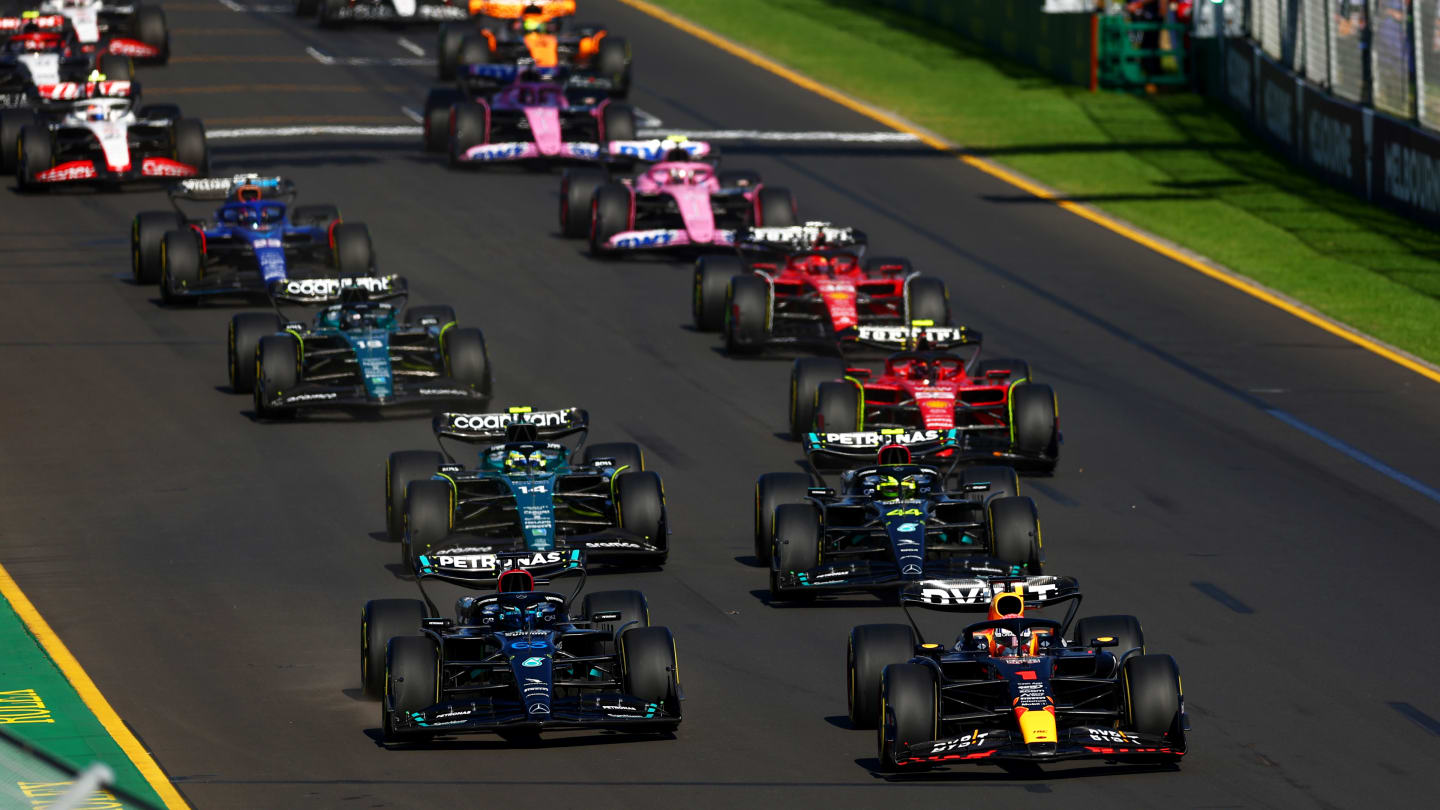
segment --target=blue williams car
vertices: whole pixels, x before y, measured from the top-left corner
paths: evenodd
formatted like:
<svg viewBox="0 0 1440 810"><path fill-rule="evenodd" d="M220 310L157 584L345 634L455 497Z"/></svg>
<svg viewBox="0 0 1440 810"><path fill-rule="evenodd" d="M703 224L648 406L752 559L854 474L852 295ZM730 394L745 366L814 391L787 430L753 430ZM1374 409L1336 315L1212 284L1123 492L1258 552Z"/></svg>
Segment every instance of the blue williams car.
<svg viewBox="0 0 1440 810"><path fill-rule="evenodd" d="M661 479L657 472L646 470L642 451L634 443L599 443L585 446L589 414L578 408L550 411L514 408L504 413L443 413L433 420L437 441L447 438L482 444L477 466L467 468L442 451L407 451L392 453L386 463L387 527L391 537L402 540L402 566L424 569L424 559L438 548L464 547L481 562L500 552L565 552L579 549L592 559L609 563L658 566L667 560L669 527ZM576 435L581 437L573 449L557 440Z"/></svg>
<svg viewBox="0 0 1440 810"><path fill-rule="evenodd" d="M395 406L434 407L469 403L483 407L490 399L492 379L483 333L479 329L458 327L453 309L446 304L400 308L392 302L407 296L405 279L395 276L362 276L358 277L292 279L275 282L270 293L275 302L325 305L309 323L285 320L279 313L240 313L232 317L227 341L228 369L232 391L253 394L256 415L263 419L289 419L303 409L370 410Z"/></svg>
<svg viewBox="0 0 1440 810"><path fill-rule="evenodd" d="M174 211L140 213L133 219L131 232L132 274L137 285L159 284L162 301L171 305L193 303L205 298L224 297L262 298L275 282L291 278L368 275L374 266L371 238L364 224L343 222L336 206L327 204L292 205L297 193L294 183L285 178L244 174L230 177L186 179L169 191ZM221 204L206 218L188 219L181 204L218 200Z"/></svg>

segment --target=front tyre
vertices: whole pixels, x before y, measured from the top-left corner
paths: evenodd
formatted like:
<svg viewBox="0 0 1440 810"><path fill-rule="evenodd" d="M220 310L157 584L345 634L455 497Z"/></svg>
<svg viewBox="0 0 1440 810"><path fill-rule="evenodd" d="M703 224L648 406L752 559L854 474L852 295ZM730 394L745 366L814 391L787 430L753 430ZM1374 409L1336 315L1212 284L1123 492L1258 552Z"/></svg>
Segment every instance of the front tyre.
<svg viewBox="0 0 1440 810"><path fill-rule="evenodd" d="M169 231L185 229L184 218L177 212L144 212L137 214L132 223L131 239L132 279L138 285L152 285L158 283L161 272L161 242Z"/></svg>
<svg viewBox="0 0 1440 810"><path fill-rule="evenodd" d="M878 734L878 756L882 770L892 772L903 770L924 770L930 766L910 763L902 764L896 759L900 746L936 740L939 735L938 691L934 671L931 667L920 664L903 663L887 666L882 672Z"/></svg>
<svg viewBox="0 0 1440 810"><path fill-rule="evenodd" d="M849 718L852 726L858 729L871 729L877 727L880 715L880 688L884 669L889 665L905 663L914 655L917 641L912 626L899 624L875 624L858 626L851 630L847 651L847 679Z"/></svg>
<svg viewBox="0 0 1440 810"><path fill-rule="evenodd" d="M1156 654L1134 656L1125 661L1123 673L1126 699L1126 728L1137 733L1162 736L1173 730L1183 731L1182 709L1183 701L1180 676L1174 659L1170 655Z"/></svg>
<svg viewBox="0 0 1440 810"><path fill-rule="evenodd" d="M340 277L355 277L369 275L374 264L373 246L368 228L364 224L342 222L333 228L333 260Z"/></svg>
<svg viewBox="0 0 1440 810"><path fill-rule="evenodd" d="M664 704L678 708L678 664L673 636L667 627L636 627L621 634L618 643L622 665L622 682L625 693L647 702Z"/></svg>
<svg viewBox="0 0 1440 810"><path fill-rule="evenodd" d="M839 358L799 358L792 364L789 409L791 438L798 441L815 429L819 388L823 384L829 382L844 382L847 371L846 364Z"/></svg>
<svg viewBox="0 0 1440 810"><path fill-rule="evenodd" d="M1018 454L1044 459L1045 472L1053 472L1058 454L1058 407L1054 391L1049 385L1025 382L1011 386L1009 393L1010 416L1013 439L1013 450Z"/></svg>
<svg viewBox="0 0 1440 810"><path fill-rule="evenodd" d="M731 280L743 274L745 269L743 263L737 256L703 256L697 259L694 272L692 302L692 314L697 331L716 332L724 326L727 294Z"/></svg>
<svg viewBox="0 0 1440 810"><path fill-rule="evenodd" d="M797 213L798 209L793 194L787 189L781 188L761 187L757 194L755 204L755 225L766 227L787 227L801 224Z"/></svg>
<svg viewBox="0 0 1440 810"><path fill-rule="evenodd" d="M232 317L229 327L227 342L227 368L232 392L239 394L252 394L256 383L257 365L254 361L260 340L282 331L281 318L273 313L239 313Z"/></svg>
<svg viewBox="0 0 1440 810"><path fill-rule="evenodd" d="M755 499L754 553L759 563L767 567L771 565L775 534L776 509L782 504L805 503L812 482L808 473L765 473L757 480Z"/></svg>
<svg viewBox="0 0 1440 810"><path fill-rule="evenodd" d="M195 232L187 229L168 231L162 239L159 283L162 302L167 305L176 306L195 302L194 298L182 294L198 284L202 276L203 260L199 239Z"/></svg>
<svg viewBox="0 0 1440 810"><path fill-rule="evenodd" d="M596 189L592 198L591 205L590 250L593 255L602 256L607 254L609 250L608 244L613 237L631 228L631 200L630 191L623 185L616 183L608 183Z"/></svg>
<svg viewBox="0 0 1440 810"><path fill-rule="evenodd" d="M447 330L443 338L447 375L457 382L489 398L492 390L492 377L486 345L481 330L471 327L460 327Z"/></svg>
<svg viewBox="0 0 1440 810"><path fill-rule="evenodd" d="M405 528L405 510L407 488L414 482L430 480L444 462L444 456L439 451L399 451L390 453L386 463L386 512L387 536L393 540L403 540Z"/></svg>
<svg viewBox="0 0 1440 810"><path fill-rule="evenodd" d="M1007 564L1018 567L1031 575L1043 574L1043 552L1040 526L1035 505L1031 498L1023 496L991 498L988 502L988 506L991 540L991 555Z"/></svg>
<svg viewBox="0 0 1440 810"><path fill-rule="evenodd" d="M559 216L560 230L565 237L578 239L587 237L590 227L590 214L595 191L609 180L605 171L584 167L564 170L561 181L560 206Z"/></svg>
<svg viewBox="0 0 1440 810"><path fill-rule="evenodd" d="M771 599L777 601L807 601L815 598L815 592L802 588L790 588L781 584L781 574L807 572L819 566L822 557L820 547L822 532L818 509L811 503L780 504L775 510L773 558L770 583Z"/></svg>
<svg viewBox="0 0 1440 810"><path fill-rule="evenodd" d="M382 724L386 741L409 741L425 739L433 735L427 732L397 732L391 724L392 713L419 712L436 704L439 698L438 689L439 652L434 640L426 636L402 636L390 640L387 646L385 699L382 705Z"/></svg>
<svg viewBox="0 0 1440 810"><path fill-rule="evenodd" d="M624 472L615 479L615 503L620 528L644 538L651 544L659 548L658 552L633 556L636 561L646 565L663 565L668 557L668 539L666 535L666 515L662 484L659 474L652 471Z"/></svg>
<svg viewBox="0 0 1440 810"><path fill-rule="evenodd" d="M906 305L909 321L928 321L937 326L946 325L950 320L948 297L948 291L943 281L937 278L925 276L919 276L910 280L906 287Z"/></svg>
<svg viewBox="0 0 1440 810"><path fill-rule="evenodd" d="M262 419L287 419L295 417L295 409L276 407L269 405L275 398L294 388L300 378L300 342L293 336L286 333L261 337L255 356L256 376L253 392L255 414Z"/></svg>
<svg viewBox="0 0 1440 810"><path fill-rule="evenodd" d="M413 599L380 599L367 602L362 610L361 677L363 694L370 699L378 699L383 696L385 687L385 670L387 645L392 638L420 635L421 622L425 614L424 602Z"/></svg>
<svg viewBox="0 0 1440 810"><path fill-rule="evenodd" d="M724 331L726 352L731 354L740 355L755 354L763 350L767 342L769 321L770 289L766 281L756 275L737 275L731 279L726 297Z"/></svg>
<svg viewBox="0 0 1440 810"><path fill-rule="evenodd" d="M405 528L400 552L402 567L407 572L413 569L415 558L430 551L450 534L454 525L454 488L450 481L428 479L411 482L404 496Z"/></svg>

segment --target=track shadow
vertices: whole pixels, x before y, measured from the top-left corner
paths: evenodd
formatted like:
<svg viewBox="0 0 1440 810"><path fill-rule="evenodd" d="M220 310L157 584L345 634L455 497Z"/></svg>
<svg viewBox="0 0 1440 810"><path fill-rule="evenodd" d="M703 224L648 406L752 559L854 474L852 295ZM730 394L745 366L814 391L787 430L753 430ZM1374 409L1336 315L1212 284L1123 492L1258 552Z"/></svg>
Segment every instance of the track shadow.
<svg viewBox="0 0 1440 810"><path fill-rule="evenodd" d="M879 594L871 595L863 595L857 598L853 595L835 596L828 597L817 594L813 601L772 601L771 592L767 589L750 590L749 594L771 609L822 609L895 606L896 602Z"/></svg>
<svg viewBox="0 0 1440 810"><path fill-rule="evenodd" d="M769 568L761 560L753 555L742 555L732 558L737 562L748 567L757 568Z"/></svg>
<svg viewBox="0 0 1440 810"><path fill-rule="evenodd" d="M377 747L392 750L492 751L520 749L562 749L621 744L632 744L638 741L672 741L678 738L671 732L647 734L625 733L609 731L586 732L560 732L563 736L525 738L509 741L495 737L439 737L433 740L402 743L388 743L384 740L382 730L377 728L366 728L363 733L373 741Z"/></svg>
<svg viewBox="0 0 1440 810"><path fill-rule="evenodd" d="M370 702L361 689L357 688L345 688L340 690L343 695L352 700L358 702Z"/></svg>
<svg viewBox="0 0 1440 810"><path fill-rule="evenodd" d="M854 759L857 765L871 773L875 778L894 783L914 784L935 783L984 783L1033 781L1037 783L1026 787L1027 792L1047 793L1051 791L1042 782L1102 777L1111 778L1121 775L1157 774L1179 772L1179 767L1173 764L1112 764L1066 767L1050 770L1027 763L982 766L987 770L966 770L964 766L956 766L953 771L940 768L935 770L903 773L889 773L882 771L877 757ZM988 768L999 767L998 771Z"/></svg>
<svg viewBox="0 0 1440 810"><path fill-rule="evenodd" d="M396 544L398 542L389 538L388 531L375 531L367 533L368 537L375 541L390 545Z"/></svg>
<svg viewBox="0 0 1440 810"><path fill-rule="evenodd" d="M858 730L851 722L847 715L834 715L823 718L825 721L834 727L846 730Z"/></svg>

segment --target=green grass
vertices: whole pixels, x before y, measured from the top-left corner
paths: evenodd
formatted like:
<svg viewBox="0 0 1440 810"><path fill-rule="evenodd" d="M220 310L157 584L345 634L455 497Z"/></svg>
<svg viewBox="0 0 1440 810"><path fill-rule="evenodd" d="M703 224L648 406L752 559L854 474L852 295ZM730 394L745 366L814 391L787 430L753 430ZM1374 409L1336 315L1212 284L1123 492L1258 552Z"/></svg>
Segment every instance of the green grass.
<svg viewBox="0 0 1440 810"><path fill-rule="evenodd" d="M1249 135L1228 111L1192 93L1145 96L1089 91L1065 85L919 20L856 0L652 0L685 17L833 87L907 119L1059 190L1070 198L1096 206L1297 299L1326 314L1432 362L1440 362L1440 234L1333 189L1292 167Z"/></svg>

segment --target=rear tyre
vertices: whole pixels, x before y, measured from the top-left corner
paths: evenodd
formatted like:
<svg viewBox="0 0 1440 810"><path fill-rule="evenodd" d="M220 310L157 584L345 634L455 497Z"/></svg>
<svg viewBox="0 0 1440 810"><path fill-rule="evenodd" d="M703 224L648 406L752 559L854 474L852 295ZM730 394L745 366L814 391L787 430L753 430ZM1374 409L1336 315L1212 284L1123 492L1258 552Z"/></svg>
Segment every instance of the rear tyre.
<svg viewBox="0 0 1440 810"><path fill-rule="evenodd" d="M849 381L821 383L817 390L815 413L815 424L817 430L836 433L859 431L861 422L859 388Z"/></svg>
<svg viewBox="0 0 1440 810"><path fill-rule="evenodd" d="M374 263L372 242L367 226L360 223L342 223L335 226L333 233L333 260L340 276L345 277L365 276L370 273Z"/></svg>
<svg viewBox="0 0 1440 810"><path fill-rule="evenodd" d="M890 665L883 670L881 681L881 704L878 735L878 754L882 770L889 771L929 769L927 765L899 765L896 755L899 745L931 741L937 738L939 722L937 688L934 671L927 665L904 663Z"/></svg>
<svg viewBox="0 0 1440 810"><path fill-rule="evenodd" d="M22 109L0 109L0 174L10 175L15 173L18 164L19 140L21 129L39 124L38 119L33 111Z"/></svg>
<svg viewBox="0 0 1440 810"><path fill-rule="evenodd" d="M655 553L627 556L644 565L664 565L668 556L668 539L666 535L665 508L662 483L659 475L653 471L624 472L615 479L615 502L621 528L643 537L661 550Z"/></svg>
<svg viewBox="0 0 1440 810"><path fill-rule="evenodd" d="M407 571L413 570L415 558L430 551L450 534L454 524L454 489L449 481L426 479L410 483L403 498L405 521L402 546L400 551L402 567Z"/></svg>
<svg viewBox="0 0 1440 810"><path fill-rule="evenodd" d="M612 442L587 445L581 453L581 464L591 464L595 459L605 458L613 460L616 469L628 467L629 471L636 472L645 470L644 456L641 448L637 444L628 442Z"/></svg>
<svg viewBox="0 0 1440 810"><path fill-rule="evenodd" d="M230 320L227 344L227 365L231 390L238 394L252 394L256 381L256 365L254 361L260 340L267 336L276 334L282 330L281 319L274 313L238 313Z"/></svg>
<svg viewBox="0 0 1440 810"><path fill-rule="evenodd" d="M253 392L255 414L263 419L288 419L295 415L295 409L271 407L269 403L278 395L293 389L300 377L300 344L292 335L284 334L265 336L260 339L255 357L257 369Z"/></svg>
<svg viewBox="0 0 1440 810"><path fill-rule="evenodd" d="M363 694L370 699L379 699L384 695L386 654L388 644L391 638L421 635L420 626L425 614L424 602L413 599L379 599L366 602L362 610L361 677Z"/></svg>
<svg viewBox="0 0 1440 810"><path fill-rule="evenodd" d="M42 191L44 186L36 183L35 178L40 174L53 168L53 145L49 130L37 124L22 126L17 141L17 157L16 169L17 185L24 191Z"/></svg>
<svg viewBox="0 0 1440 810"><path fill-rule="evenodd" d="M468 31L473 30L473 26L465 23L450 23L446 22L439 27L437 37L437 74L440 81L449 81L454 79L461 46Z"/></svg>
<svg viewBox="0 0 1440 810"><path fill-rule="evenodd" d="M472 101L459 101L451 109L451 118L447 132L449 157L452 166L461 165L461 160L467 151L474 147L488 143L489 139L488 117L484 107Z"/></svg>
<svg viewBox="0 0 1440 810"><path fill-rule="evenodd" d="M1082 618L1077 621L1074 630L1073 643L1078 646L1087 647L1098 638L1106 636L1116 638L1116 646L1103 648L1118 660L1124 659L1127 653L1134 651L1134 655L1144 655L1146 650L1143 629L1138 619L1131 615L1101 615Z"/></svg>
<svg viewBox="0 0 1440 810"><path fill-rule="evenodd" d="M591 621L596 614L619 614L616 618L594 623L593 628L604 630L612 634L651 626L647 601L642 592L635 590L614 590L597 592L587 595L582 602L581 613L584 620Z"/></svg>
<svg viewBox="0 0 1440 810"><path fill-rule="evenodd" d="M132 222L131 240L132 278L137 285L152 285L157 283L160 277L162 252L161 247L165 234L185 227L184 217L174 212L143 212L137 215Z"/></svg>
<svg viewBox="0 0 1440 810"><path fill-rule="evenodd" d="M174 159L178 162L194 168L202 175L208 174L209 170L208 146L203 125L200 120L191 118L181 118L173 122L172 133L174 145Z"/></svg>
<svg viewBox="0 0 1440 810"><path fill-rule="evenodd" d="M162 239L159 283L162 302L171 306L195 303L196 298L186 297L180 293L199 283L202 276L202 257L199 240L195 232L188 230L173 230L166 233Z"/></svg>
<svg viewBox="0 0 1440 810"><path fill-rule="evenodd" d="M134 19L134 31L136 39L159 50L160 54L155 61L162 65L169 60L169 50L168 23L161 7L137 4Z"/></svg>
<svg viewBox="0 0 1440 810"><path fill-rule="evenodd" d="M393 540L402 540L405 532L405 506L408 487L414 482L430 480L444 462L444 456L436 451L396 451L388 456L386 464L386 512L387 536Z"/></svg>
<svg viewBox="0 0 1440 810"><path fill-rule="evenodd" d="M338 208L331 204L296 205L290 212L290 220L293 225L304 227L313 227L328 230L332 224L341 221L341 216Z"/></svg>
<svg viewBox="0 0 1440 810"><path fill-rule="evenodd" d="M492 375L488 359L488 354L482 331L476 328L452 328L444 333L443 344L447 374L454 380L487 397L492 393Z"/></svg>
<svg viewBox="0 0 1440 810"><path fill-rule="evenodd" d="M756 202L756 225L766 227L786 227L800 224L795 199L789 189L763 187L759 190Z"/></svg>
<svg viewBox="0 0 1440 810"><path fill-rule="evenodd" d="M1043 555L1040 526L1034 502L1028 496L994 498L988 501L988 506L991 540L991 555L1006 563L1020 567L1032 576L1043 573Z"/></svg>
<svg viewBox="0 0 1440 810"><path fill-rule="evenodd" d="M743 274L732 277L728 287L725 305L723 328L727 353L740 355L757 353L763 350L767 341L770 300L770 287L765 281L755 275Z"/></svg>
<svg viewBox="0 0 1440 810"><path fill-rule="evenodd" d="M1033 383L1021 383L1010 387L1010 414L1016 453L1048 457L1047 470L1053 471L1058 450L1058 410L1054 392L1050 385Z"/></svg>
<svg viewBox="0 0 1440 810"><path fill-rule="evenodd" d="M618 643L622 665L622 684L627 694L648 702L676 705L678 701L678 668L673 637L668 628L657 626L635 628L621 634Z"/></svg>
<svg viewBox="0 0 1440 810"><path fill-rule="evenodd" d="M636 140L638 128L635 111L627 104L610 103L605 106L602 116L602 142Z"/></svg>
<svg viewBox="0 0 1440 810"><path fill-rule="evenodd" d="M414 326L443 326L451 323L455 323L457 319L453 307L446 305L422 305L409 307L406 309L402 318L403 323Z"/></svg>
<svg viewBox="0 0 1440 810"><path fill-rule="evenodd" d="M910 280L906 287L906 302L909 321L927 320L938 326L948 324L950 320L948 300L948 291L943 281L935 277L920 276Z"/></svg>
<svg viewBox="0 0 1440 810"><path fill-rule="evenodd" d="M608 175L602 170L585 168L567 169L562 176L561 185L559 220L562 234L569 238L584 238L589 233L592 199L597 189L608 181Z"/></svg>
<svg viewBox="0 0 1440 810"><path fill-rule="evenodd" d="M591 209L590 248L593 255L605 255L608 249L606 246L610 239L630 228L632 223L631 200L630 191L623 185L616 183L607 183L597 188L592 198Z"/></svg>
<svg viewBox="0 0 1440 810"><path fill-rule="evenodd" d="M695 263L692 302L692 313L697 330L704 332L715 332L720 330L724 323L727 291L732 279L744 273L744 265L737 256L701 256Z"/></svg>
<svg viewBox="0 0 1440 810"><path fill-rule="evenodd" d="M132 81L134 77L134 63L130 57L112 53L102 53L97 56L96 63L96 69L110 81Z"/></svg>
<svg viewBox="0 0 1440 810"><path fill-rule="evenodd" d="M819 566L822 558L820 547L822 533L818 508L809 503L791 503L778 505L775 510L770 590L772 601L808 601L815 598L815 593L806 589L781 586L780 574L809 571Z"/></svg>
<svg viewBox="0 0 1440 810"><path fill-rule="evenodd" d="M854 627L850 633L847 651L847 677L849 716L852 726L858 729L872 729L877 727L880 715L880 688L884 669L889 665L907 663L914 655L917 642L913 628L900 624L874 624Z"/></svg>
<svg viewBox="0 0 1440 810"><path fill-rule="evenodd" d="M791 372L789 413L791 438L798 441L815 429L817 398L820 385L824 383L845 381L846 365L842 360L835 358L799 358L793 363Z"/></svg>
<svg viewBox="0 0 1440 810"><path fill-rule="evenodd" d="M1171 655L1135 655L1124 663L1127 729L1138 733L1163 736L1173 728L1180 728L1181 724L1177 722L1182 705L1181 683L1177 665Z"/></svg>
<svg viewBox="0 0 1440 810"><path fill-rule="evenodd" d="M425 636L404 636L388 640L385 669L386 679L385 700L382 706L382 721L385 739L389 741L408 741L421 740L434 736L427 732L397 732L390 722L392 713L419 712L437 703L439 698L438 691L439 654L434 640Z"/></svg>
<svg viewBox="0 0 1440 810"><path fill-rule="evenodd" d="M973 500L985 502L998 497L1013 497L1019 495L1019 478L1013 468L1001 467L980 466L963 469L959 475L959 487Z"/></svg>
<svg viewBox="0 0 1440 810"><path fill-rule="evenodd" d="M808 496L808 490L812 483L810 476L805 473L768 473L761 475L756 484L755 507L754 546L755 556L759 562L767 567L771 565L775 534L776 509L783 504L804 503Z"/></svg>
<svg viewBox="0 0 1440 810"><path fill-rule="evenodd" d="M631 57L630 49L625 38L608 36L602 39L594 60L595 72L602 77L611 79L614 83L617 97L624 97L628 92L629 76Z"/></svg>
<svg viewBox="0 0 1440 810"><path fill-rule="evenodd" d="M449 123L452 106L464 99L456 88L431 88L427 96L424 109L422 142L424 151L434 153L445 153L449 135Z"/></svg>

